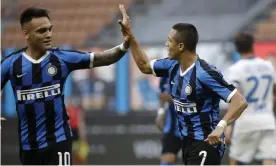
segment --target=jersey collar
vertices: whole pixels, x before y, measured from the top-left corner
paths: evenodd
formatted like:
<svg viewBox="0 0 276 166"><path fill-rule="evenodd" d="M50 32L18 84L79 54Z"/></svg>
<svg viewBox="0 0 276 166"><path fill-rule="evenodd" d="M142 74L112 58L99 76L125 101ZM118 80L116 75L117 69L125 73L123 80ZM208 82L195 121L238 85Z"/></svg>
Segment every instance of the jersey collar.
<svg viewBox="0 0 276 166"><path fill-rule="evenodd" d="M192 65L183 72L182 73L181 66L180 67L180 76L182 76L182 77L188 72L195 66L195 63L192 64Z"/></svg>
<svg viewBox="0 0 276 166"><path fill-rule="evenodd" d="M23 52L23 56L31 62L35 64L41 63L49 54L48 50L45 55L44 55L40 58L37 60L32 58L25 52Z"/></svg>

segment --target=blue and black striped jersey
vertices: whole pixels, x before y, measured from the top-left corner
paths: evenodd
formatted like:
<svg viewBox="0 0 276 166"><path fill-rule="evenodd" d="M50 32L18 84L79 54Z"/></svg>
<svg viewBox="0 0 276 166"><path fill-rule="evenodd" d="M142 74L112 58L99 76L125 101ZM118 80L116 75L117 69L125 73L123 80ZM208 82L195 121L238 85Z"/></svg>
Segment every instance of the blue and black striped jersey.
<svg viewBox="0 0 276 166"><path fill-rule="evenodd" d="M233 85L229 85L224 79L222 75L215 67L210 65L199 57L196 62L185 71L182 73L180 65L177 61L166 58L166 59L155 60L151 61L152 70L155 75L161 77L169 77L169 91L174 101L175 111L176 111L181 137L189 137L198 140L204 140L215 128L220 120L219 117L219 103L221 98L228 103L237 90ZM220 154L223 153L224 144L219 147Z"/></svg>
<svg viewBox="0 0 276 166"><path fill-rule="evenodd" d="M43 148L65 140L71 139L72 135L71 128L69 124L69 118L67 114L64 102L64 96L63 92L66 79L70 72L74 70L90 68L93 63L93 53L85 53L74 51L63 50L56 48L47 51L45 55L38 60L33 59L25 53L26 48L25 48L13 53L1 61L1 90L9 79L10 80L16 101L16 105L19 121L20 148L24 150L34 150Z"/></svg>
<svg viewBox="0 0 276 166"><path fill-rule="evenodd" d="M169 103L167 104L166 105L166 109L165 107L166 112L165 123L163 131L164 134L172 134L178 137L180 136L180 134L178 128L178 122L176 116L176 114L174 110L174 105L173 103ZM163 77L160 79L159 86L160 93L168 92L169 84L169 79L167 77Z"/></svg>

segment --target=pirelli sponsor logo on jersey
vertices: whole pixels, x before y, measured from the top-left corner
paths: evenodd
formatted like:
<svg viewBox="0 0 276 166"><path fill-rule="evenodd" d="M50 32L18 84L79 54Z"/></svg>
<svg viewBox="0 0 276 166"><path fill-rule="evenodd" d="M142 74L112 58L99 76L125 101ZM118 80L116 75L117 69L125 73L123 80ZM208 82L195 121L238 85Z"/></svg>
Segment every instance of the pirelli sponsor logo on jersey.
<svg viewBox="0 0 276 166"><path fill-rule="evenodd" d="M175 109L177 112L188 113L197 113L196 103L185 103L175 100L173 100L174 102Z"/></svg>
<svg viewBox="0 0 276 166"><path fill-rule="evenodd" d="M17 98L19 101L34 100L44 98L46 98L50 96L55 96L60 94L61 92L60 88L60 84L54 84L56 85L47 86L39 88L37 88L26 90L17 90Z"/></svg>

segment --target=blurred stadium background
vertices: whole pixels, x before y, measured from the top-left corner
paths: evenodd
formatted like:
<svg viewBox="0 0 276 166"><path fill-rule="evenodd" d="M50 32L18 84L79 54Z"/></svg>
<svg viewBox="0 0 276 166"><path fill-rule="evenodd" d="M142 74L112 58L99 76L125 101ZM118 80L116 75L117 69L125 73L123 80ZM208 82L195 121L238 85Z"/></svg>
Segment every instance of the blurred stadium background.
<svg viewBox="0 0 276 166"><path fill-rule="evenodd" d="M1 0L1 45L2 57L6 56L15 50L25 46L25 42L20 27L19 18L21 11L30 6L49 8L51 20L54 26L53 33L53 45L69 49L75 49L83 51L95 51L107 49L121 43L122 39L117 22L120 16L117 4L123 3L128 11L132 20L134 32L141 44L142 43L151 59L166 56L166 49L164 45L170 28L177 22L188 22L193 24L198 28L200 36L200 43L197 49L199 56L223 71L230 65L238 60L239 56L234 49L231 40L237 31L245 31L253 33L257 40L255 47L256 55L271 60L276 66L276 0L270 0ZM87 164L159 164L160 144L161 134L154 124L155 113L159 105L157 93L158 89L158 78L141 74L132 59L131 55L127 55L118 63L111 66L73 72L67 81L66 88L66 95L72 97L74 104L85 110L87 129L87 135L89 143L89 155ZM2 122L2 139L1 164L19 164L18 155L17 119L11 87L7 85L2 93L1 114L9 120ZM227 165L227 153L222 163Z"/></svg>

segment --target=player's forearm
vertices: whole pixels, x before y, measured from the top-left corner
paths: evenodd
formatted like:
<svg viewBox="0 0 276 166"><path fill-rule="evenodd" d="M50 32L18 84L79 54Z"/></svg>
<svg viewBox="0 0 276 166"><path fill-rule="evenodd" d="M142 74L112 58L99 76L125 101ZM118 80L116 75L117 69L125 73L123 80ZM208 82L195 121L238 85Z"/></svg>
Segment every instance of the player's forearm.
<svg viewBox="0 0 276 166"><path fill-rule="evenodd" d="M97 53L94 54L93 67L106 66L110 65L118 61L126 54L126 50L129 46L129 43L125 42L123 44L124 49L123 47L117 46L111 49L107 50L103 52Z"/></svg>
<svg viewBox="0 0 276 166"><path fill-rule="evenodd" d="M152 74L152 70L150 66L150 61L149 61L147 56L146 54L141 47L137 41L134 37L131 37L130 40L130 44L131 52L135 62L142 73L147 74Z"/></svg>
<svg viewBox="0 0 276 166"><path fill-rule="evenodd" d="M238 119L243 112L247 107L248 105L244 97L238 92L236 92L236 93L232 98L230 103L229 106L228 110L223 118L223 119L227 124L231 124L232 123L237 119Z"/></svg>

